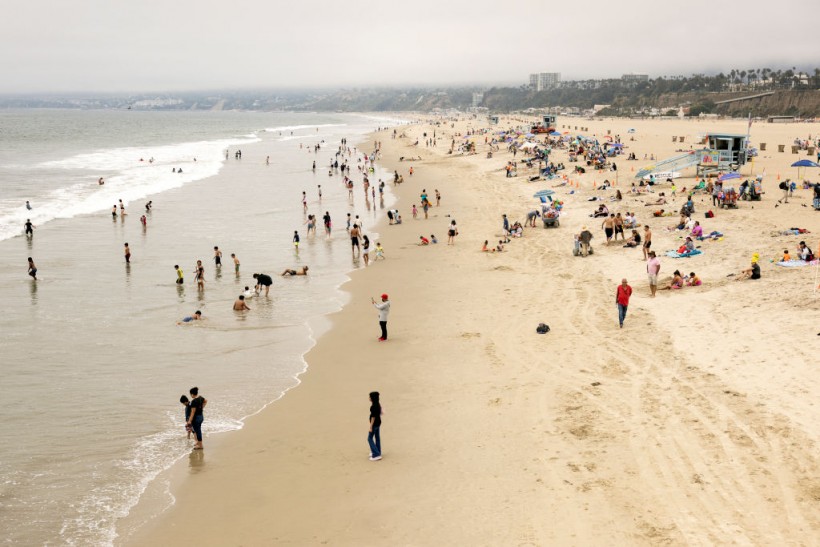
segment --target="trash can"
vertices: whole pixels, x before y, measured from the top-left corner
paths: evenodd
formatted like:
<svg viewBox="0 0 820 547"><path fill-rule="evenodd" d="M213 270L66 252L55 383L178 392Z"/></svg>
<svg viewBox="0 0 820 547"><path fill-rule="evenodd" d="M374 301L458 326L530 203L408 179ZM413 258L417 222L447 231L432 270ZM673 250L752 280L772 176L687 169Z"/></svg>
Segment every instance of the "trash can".
<svg viewBox="0 0 820 547"><path fill-rule="evenodd" d="M607 135L611 135L611 129L607 129Z"/></svg>
<svg viewBox="0 0 820 547"><path fill-rule="evenodd" d="M767 143L760 143L760 151L766 151L766 149Z"/></svg>
<svg viewBox="0 0 820 547"><path fill-rule="evenodd" d="M680 143L683 143L684 142L685 138L684 136L681 136L678 138Z"/></svg>
<svg viewBox="0 0 820 547"><path fill-rule="evenodd" d="M798 154L799 152L799 146L795 145L793 145L791 146L792 154Z"/></svg>
<svg viewBox="0 0 820 547"><path fill-rule="evenodd" d="M815 156L816 148L812 146L809 146L807 150L807 155L812 157Z"/></svg>
<svg viewBox="0 0 820 547"><path fill-rule="evenodd" d="M783 153L785 148L785 145L778 145L778 152Z"/></svg>
<svg viewBox="0 0 820 547"><path fill-rule="evenodd" d="M678 137L676 136L672 136L672 142L677 142Z"/></svg>

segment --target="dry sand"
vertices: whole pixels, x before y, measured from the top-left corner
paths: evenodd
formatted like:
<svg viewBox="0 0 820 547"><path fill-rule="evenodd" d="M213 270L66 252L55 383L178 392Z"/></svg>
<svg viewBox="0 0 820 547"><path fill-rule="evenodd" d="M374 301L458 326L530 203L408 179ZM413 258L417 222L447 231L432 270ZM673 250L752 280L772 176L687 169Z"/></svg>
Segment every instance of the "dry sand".
<svg viewBox="0 0 820 547"><path fill-rule="evenodd" d="M595 205L587 197L613 194L590 189L605 177L588 172L574 196L567 187L557 189L568 211L558 229L529 228L501 254L479 253L481 242L500 238L502 212L518 220L537 205L531 193L552 184L503 177L506 150L487 160L482 136L477 156L446 156L452 132L486 126L483 119L437 127L438 149L410 146L416 136L434 127L422 124L406 128L408 138L393 140L383 133L383 163L404 173L405 184L397 188L404 224L380 227L387 259L352 274L350 304L333 317L333 327L307 356L309 367L299 386L253 419L240 431L208 439L204 459L185 462L172 471L177 505L129 540L135 545L170 545L194 541L200 545L529 545L694 544L816 545L820 540L820 489L817 364L820 298L813 291L815 268L780 269L768 261L786 248L794 251L799 237L770 235L770 231L799 226L813 230L806 239L817 252L820 214L810 210L810 191L800 189L790 205L775 208L777 176L794 176L797 170L785 167L799 156L767 152L754 164L756 174L766 169L764 200L705 220L706 202L694 201L704 230L725 232L723 241L702 243L704 254L687 260L662 259L662 280L676 268L699 273L705 286L649 296L641 250L604 246L602 229L588 217ZM710 122L559 119L558 123L590 128L587 134L619 133L631 152L667 157L678 147L671 135L695 136L710 129L744 133L746 122ZM613 212L637 211L639 221L652 223L656 250L676 249L679 235L665 230L676 218L651 219L642 198L627 197L620 205L607 202ZM368 391L380 390L385 411L382 431L383 461L369 462L366 442ZM753 143L783 144L818 132L820 125L753 125ZM377 343L377 317L369 298L384 292L391 297L390 342ZM613 291L623 276L635 289L624 330L618 329ZM409 211L423 187L444 197L429 220L413 220ZM572 236L586 223L595 235L595 254L585 259L572 257ZM762 254L763 279L736 283L725 276L746 267L753 251ZM619 188L626 188L634 169L648 162L619 162ZM445 245L450 213L461 231L454 246ZM436 246L417 247L418 236L434 234L442 241ZM411 178L399 156L420 156ZM547 336L534 333L539 321L551 325ZM636 127L635 141L629 141L628 127ZM560 151L552 160L567 161Z"/></svg>

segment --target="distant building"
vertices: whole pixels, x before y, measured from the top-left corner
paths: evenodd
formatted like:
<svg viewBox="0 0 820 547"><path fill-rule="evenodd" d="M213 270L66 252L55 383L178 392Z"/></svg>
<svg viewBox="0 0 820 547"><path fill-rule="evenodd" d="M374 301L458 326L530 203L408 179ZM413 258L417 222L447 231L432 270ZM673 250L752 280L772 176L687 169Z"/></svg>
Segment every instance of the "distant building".
<svg viewBox="0 0 820 547"><path fill-rule="evenodd" d="M621 78L623 82L630 83L648 82L649 78L648 74L627 73L629 74L624 74Z"/></svg>
<svg viewBox="0 0 820 547"><path fill-rule="evenodd" d="M474 108L478 107L483 101L484 93L482 92L473 92L472 95L472 105L470 105Z"/></svg>
<svg viewBox="0 0 820 547"><path fill-rule="evenodd" d="M534 73L529 75L529 86L536 91L541 91L554 88L558 86L561 80L561 76L560 73Z"/></svg>

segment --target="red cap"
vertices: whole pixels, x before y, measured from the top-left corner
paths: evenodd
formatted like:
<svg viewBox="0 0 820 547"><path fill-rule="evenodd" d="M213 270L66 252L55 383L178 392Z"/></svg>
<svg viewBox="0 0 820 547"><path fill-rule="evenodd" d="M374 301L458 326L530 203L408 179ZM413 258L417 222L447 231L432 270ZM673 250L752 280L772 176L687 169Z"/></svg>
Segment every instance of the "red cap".
<svg viewBox="0 0 820 547"><path fill-rule="evenodd" d="M386 294L382 294L381 297L383 300L387 300L388 299L388 295Z"/></svg>

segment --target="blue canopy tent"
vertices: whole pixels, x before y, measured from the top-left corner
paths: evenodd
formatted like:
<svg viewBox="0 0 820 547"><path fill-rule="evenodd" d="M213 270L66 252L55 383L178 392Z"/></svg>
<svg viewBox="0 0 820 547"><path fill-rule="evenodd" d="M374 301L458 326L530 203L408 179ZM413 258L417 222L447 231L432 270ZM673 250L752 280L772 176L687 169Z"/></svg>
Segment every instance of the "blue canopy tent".
<svg viewBox="0 0 820 547"><path fill-rule="evenodd" d="M737 179L742 178L740 174L736 172L728 172L730 173L725 173L719 176L718 179L719 182L723 182L727 180Z"/></svg>

